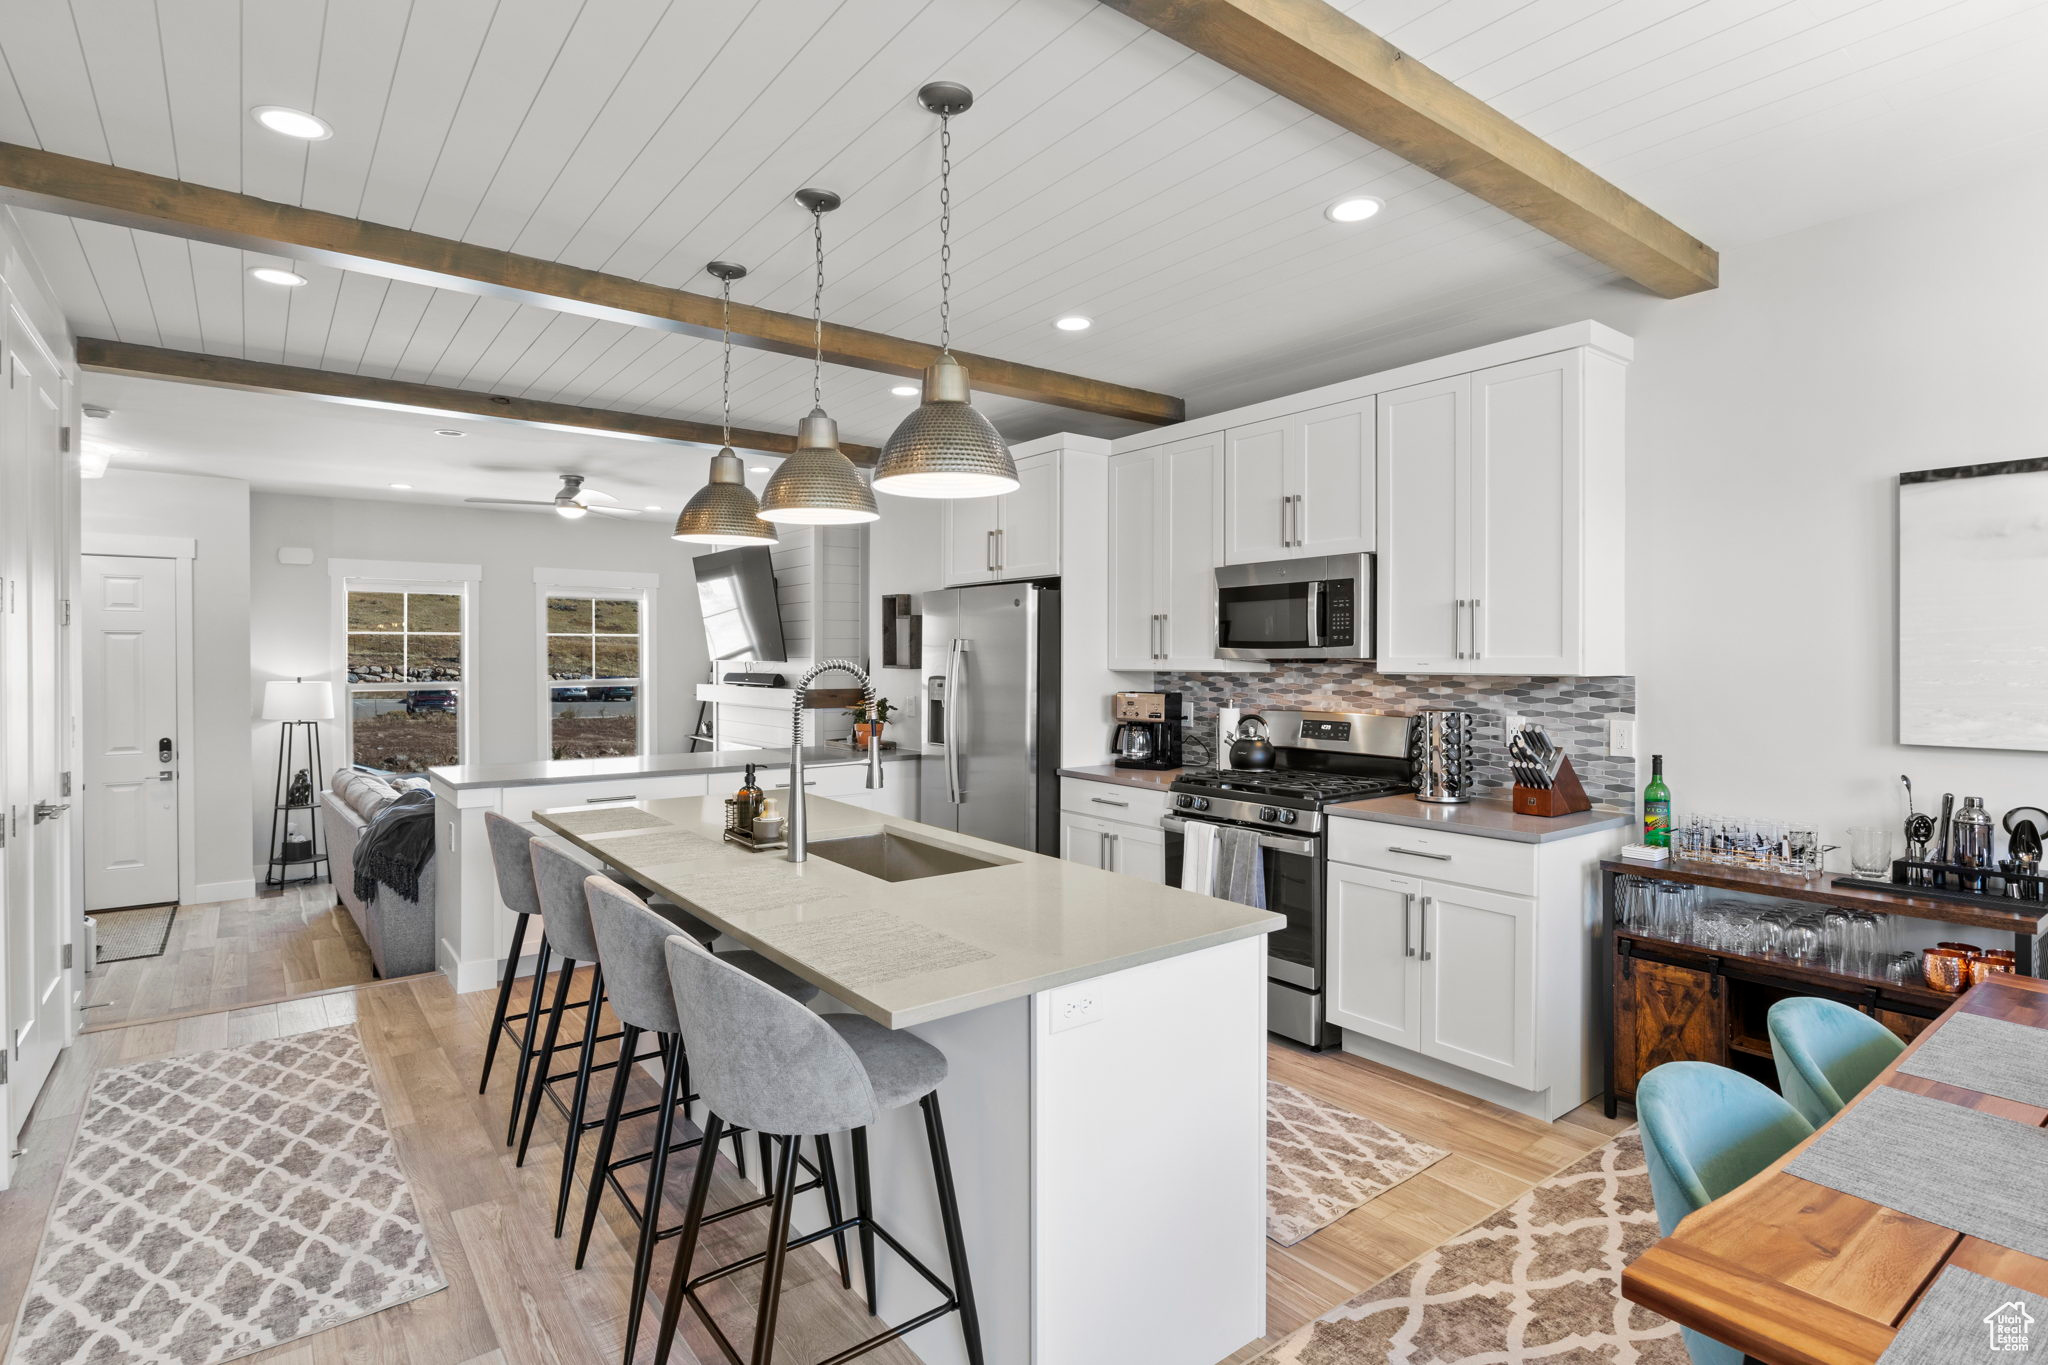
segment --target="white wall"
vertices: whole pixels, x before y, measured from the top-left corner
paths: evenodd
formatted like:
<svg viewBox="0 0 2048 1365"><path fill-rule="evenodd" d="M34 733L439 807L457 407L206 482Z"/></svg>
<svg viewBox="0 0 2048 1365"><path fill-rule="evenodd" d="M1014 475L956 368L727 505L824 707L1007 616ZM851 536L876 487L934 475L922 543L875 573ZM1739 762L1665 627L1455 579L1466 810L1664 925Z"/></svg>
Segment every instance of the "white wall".
<svg viewBox="0 0 2048 1365"><path fill-rule="evenodd" d="M942 501L894 496L878 496L882 519L866 528L869 548L868 586L867 656L878 693L898 708L885 735L896 742L915 744L922 671L918 666L882 668L882 596L909 593L915 611L923 594L942 586Z"/></svg>
<svg viewBox="0 0 2048 1365"><path fill-rule="evenodd" d="M248 734L255 712L248 689L250 581L250 489L242 480L118 469L82 484L82 528L89 544L93 533L189 538L194 541L192 658L194 737L180 761L181 781L193 784L195 868L181 869L181 893L200 903L252 894L248 836L253 820Z"/></svg>
<svg viewBox="0 0 2048 1365"><path fill-rule="evenodd" d="M706 678L707 659L689 547L672 541L664 520L561 519L552 515L465 509L378 500L331 499L259 493L252 500L250 548L252 625L248 685L259 706L264 681L301 675L343 681L333 671L339 625L334 620L329 558L476 564L484 571L470 607L478 654L466 666L465 701L473 709L474 763L516 762L544 758L538 720L543 695L533 570L537 567L659 574L652 620L655 678L653 750L685 753L696 712L694 686ZM276 726L259 724L254 740L257 797L266 804L275 766ZM338 727L327 727L322 737L329 769L345 763ZM283 565L276 552L286 546L312 550L310 565ZM268 822L255 832L259 861Z"/></svg>
<svg viewBox="0 0 2048 1365"><path fill-rule="evenodd" d="M1929 193L1915 202L1725 253L1720 290L1671 303L1611 296L1592 313L1638 338L1630 375L1630 661L1638 679L1641 753L1662 752L1679 809L1818 819L1835 843L1850 824L1900 817L1899 774L1910 773L1924 810L1946 790L1983 796L1994 813L2018 804L2048 804L2048 754L1907 747L1895 742L1895 477L1899 472L2048 453L2042 393L2048 366L2048 271L2039 226L2048 218L2048 177L2038 161L2013 161L2014 181ZM2048 582L1983 584L1986 594L2048 591Z"/></svg>

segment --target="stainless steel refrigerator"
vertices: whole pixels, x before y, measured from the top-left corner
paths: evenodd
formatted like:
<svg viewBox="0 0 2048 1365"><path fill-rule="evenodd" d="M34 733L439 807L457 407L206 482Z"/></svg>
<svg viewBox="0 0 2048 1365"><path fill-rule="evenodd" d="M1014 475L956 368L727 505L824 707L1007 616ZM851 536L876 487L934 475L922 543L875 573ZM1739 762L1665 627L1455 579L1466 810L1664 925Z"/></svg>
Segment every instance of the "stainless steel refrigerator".
<svg viewBox="0 0 2048 1365"><path fill-rule="evenodd" d="M933 825L1051 855L1058 855L1059 643L1060 594L1056 584L1009 583L932 592L922 595L922 688L920 734L928 758L920 766L920 820Z"/></svg>

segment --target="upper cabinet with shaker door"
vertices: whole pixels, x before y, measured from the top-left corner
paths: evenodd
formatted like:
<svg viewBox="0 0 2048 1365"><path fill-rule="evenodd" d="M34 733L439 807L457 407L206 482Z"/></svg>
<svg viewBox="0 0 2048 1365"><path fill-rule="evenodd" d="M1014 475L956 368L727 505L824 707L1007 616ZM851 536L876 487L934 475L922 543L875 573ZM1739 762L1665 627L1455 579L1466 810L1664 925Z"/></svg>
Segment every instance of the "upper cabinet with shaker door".
<svg viewBox="0 0 2048 1365"><path fill-rule="evenodd" d="M944 516L944 568L947 586L1057 576L1060 572L1060 456L1056 451L1017 457L1020 488L999 497L948 500Z"/></svg>
<svg viewBox="0 0 2048 1365"><path fill-rule="evenodd" d="M1373 551L1376 538L1375 399L1367 397L1228 429L1224 479L1225 563L1240 564L1309 556Z"/></svg>
<svg viewBox="0 0 2048 1365"><path fill-rule="evenodd" d="M1623 672L1624 535L1623 364L1606 354L1583 347L1435 380L1379 395L1377 664L1383 673L1497 674L1588 676Z"/></svg>
<svg viewBox="0 0 2048 1365"><path fill-rule="evenodd" d="M1223 433L1219 432L1118 457L1110 462L1110 548L1109 565L1110 669L1138 671L1185 669L1214 672L1262 670L1265 664L1216 659L1214 570L1221 561Z"/></svg>

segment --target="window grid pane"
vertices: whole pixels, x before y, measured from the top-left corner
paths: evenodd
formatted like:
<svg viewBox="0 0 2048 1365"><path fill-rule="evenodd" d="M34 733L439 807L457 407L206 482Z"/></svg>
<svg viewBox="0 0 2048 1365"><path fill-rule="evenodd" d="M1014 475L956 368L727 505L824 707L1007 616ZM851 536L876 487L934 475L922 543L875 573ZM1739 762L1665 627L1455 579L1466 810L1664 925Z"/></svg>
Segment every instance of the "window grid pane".
<svg viewBox="0 0 2048 1365"><path fill-rule="evenodd" d="M415 772L460 761L463 594L441 590L350 590L346 593L346 676L352 761L392 772Z"/></svg>

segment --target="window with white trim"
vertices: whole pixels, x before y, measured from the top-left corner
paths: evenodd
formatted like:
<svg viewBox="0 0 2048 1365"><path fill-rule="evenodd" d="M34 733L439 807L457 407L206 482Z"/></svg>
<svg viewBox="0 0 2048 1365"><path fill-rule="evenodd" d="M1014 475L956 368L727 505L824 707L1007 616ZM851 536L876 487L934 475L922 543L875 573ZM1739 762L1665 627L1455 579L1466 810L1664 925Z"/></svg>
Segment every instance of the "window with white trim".
<svg viewBox="0 0 2048 1365"><path fill-rule="evenodd" d="M345 668L351 761L360 766L408 774L462 761L466 585L459 583L385 583L351 579L344 582Z"/></svg>
<svg viewBox="0 0 2048 1365"><path fill-rule="evenodd" d="M541 587L544 649L543 678L544 733L548 758L569 759L628 756L646 752L651 720L646 684L646 662L651 644L647 593L639 589L580 590L556 586Z"/></svg>

